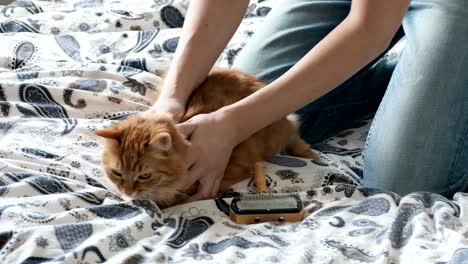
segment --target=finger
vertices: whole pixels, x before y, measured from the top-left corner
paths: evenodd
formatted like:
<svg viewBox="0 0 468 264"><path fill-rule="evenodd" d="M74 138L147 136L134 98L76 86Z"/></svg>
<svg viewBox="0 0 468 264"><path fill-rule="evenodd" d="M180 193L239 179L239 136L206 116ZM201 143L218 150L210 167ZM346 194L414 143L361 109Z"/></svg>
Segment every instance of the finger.
<svg viewBox="0 0 468 264"><path fill-rule="evenodd" d="M190 197L190 198L187 200L192 202L195 201L204 200L212 198L209 189L211 188L209 187L201 187L204 185L200 184L199 188L197 193Z"/></svg>
<svg viewBox="0 0 468 264"><path fill-rule="evenodd" d="M209 189L210 190L212 183L208 182L204 181L206 182L200 182L197 193L196 193L189 198L188 201L194 201L203 200L211 198Z"/></svg>
<svg viewBox="0 0 468 264"><path fill-rule="evenodd" d="M204 178L200 180L200 184L197 193L191 197L189 199L193 201L210 199L214 198L217 195L222 178L218 176L214 180L211 178ZM209 180L204 180L207 179Z"/></svg>
<svg viewBox="0 0 468 264"><path fill-rule="evenodd" d="M203 200L204 196L201 193L197 192L196 194L190 197L185 201L186 203L195 202L201 200Z"/></svg>
<svg viewBox="0 0 468 264"><path fill-rule="evenodd" d="M187 189L194 184L199 180L201 174L201 170L200 165L199 167L197 163L191 167L185 180L184 187L182 188Z"/></svg>
<svg viewBox="0 0 468 264"><path fill-rule="evenodd" d="M155 112L151 108L147 110L139 113L137 115L143 118L149 118L153 115L154 115Z"/></svg>
<svg viewBox="0 0 468 264"><path fill-rule="evenodd" d="M181 121L183 113L171 113L172 117L174 121L174 122L179 123Z"/></svg>
<svg viewBox="0 0 468 264"><path fill-rule="evenodd" d="M185 158L186 163L189 169L190 170L194 169L194 166L197 162L198 164L199 153L194 148L192 144L189 149L189 151L187 151Z"/></svg>
<svg viewBox="0 0 468 264"><path fill-rule="evenodd" d="M222 180L222 176L224 175L218 175L212 186L210 190L211 191L210 196L212 197L216 197L218 195L220 186Z"/></svg>
<svg viewBox="0 0 468 264"><path fill-rule="evenodd" d="M196 125L190 122L190 120L187 121L183 123L177 124L176 125L177 129L187 138L191 138L190 137L196 129L197 127Z"/></svg>

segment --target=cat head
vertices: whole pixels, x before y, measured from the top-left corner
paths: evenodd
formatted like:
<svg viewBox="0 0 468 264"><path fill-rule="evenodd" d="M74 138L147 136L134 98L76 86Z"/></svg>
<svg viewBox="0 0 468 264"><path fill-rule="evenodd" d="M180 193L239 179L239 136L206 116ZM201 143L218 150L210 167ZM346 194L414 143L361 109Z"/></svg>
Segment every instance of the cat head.
<svg viewBox="0 0 468 264"><path fill-rule="evenodd" d="M166 114L155 114L150 117L146 116L132 116L121 122L104 129L96 131L97 135L103 137L105 141L102 159L102 164L106 177L118 192L130 198L137 199L150 199L161 204L168 203L176 197L183 184L183 177L187 175L188 169L185 159L189 143L177 129L171 117Z"/></svg>

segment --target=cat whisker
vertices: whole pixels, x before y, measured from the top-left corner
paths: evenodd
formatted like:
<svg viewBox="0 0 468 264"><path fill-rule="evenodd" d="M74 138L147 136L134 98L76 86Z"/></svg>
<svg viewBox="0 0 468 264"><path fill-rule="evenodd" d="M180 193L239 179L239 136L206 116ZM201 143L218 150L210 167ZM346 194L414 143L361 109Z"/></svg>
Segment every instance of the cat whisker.
<svg viewBox="0 0 468 264"><path fill-rule="evenodd" d="M181 203L190 198L182 187L184 183L184 177L187 173L187 166L184 156L190 145L176 125L173 118L168 113L153 113L148 115L134 115L108 128L99 130L96 134L106 139L102 156L102 164L105 174L105 178L119 189L119 193L129 192L128 185L136 185L130 190L138 190L138 193L130 193L130 199L145 198L166 206L170 206ZM311 159L320 159L317 155L310 150L310 146L301 139L298 129L300 125L296 116L288 114L288 117L279 120L259 131L262 136L249 138L239 144L232 152L221 186L232 185L252 176L253 163L275 155L281 152L285 154ZM190 96L186 111L179 118L183 119L193 115L216 111L221 107L232 104L264 87L262 83L253 76L231 69L218 69L211 72L203 82ZM148 177L141 172L152 173L151 181L143 181ZM196 186L190 186L194 188L186 190L190 195ZM126 175L122 172L131 172Z"/></svg>
<svg viewBox="0 0 468 264"><path fill-rule="evenodd" d="M175 194L179 196L182 196L184 198L189 198L190 196L181 192L176 190L162 189L158 189L154 191L160 193Z"/></svg>
<svg viewBox="0 0 468 264"><path fill-rule="evenodd" d="M177 191L175 193L183 197L184 198L188 198L186 199L190 198L190 196L181 192Z"/></svg>

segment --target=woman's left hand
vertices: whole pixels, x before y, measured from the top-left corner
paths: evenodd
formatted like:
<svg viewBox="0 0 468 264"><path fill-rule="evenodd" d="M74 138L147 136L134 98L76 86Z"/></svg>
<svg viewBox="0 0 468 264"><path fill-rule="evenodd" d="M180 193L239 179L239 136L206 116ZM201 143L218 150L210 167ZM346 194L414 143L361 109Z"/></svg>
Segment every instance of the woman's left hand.
<svg viewBox="0 0 468 264"><path fill-rule="evenodd" d="M194 184L198 179L199 187L197 193L188 200L193 201L212 198L218 194L219 188L227 165L233 149L238 143L236 137L236 132L232 124L221 110L207 114L203 114L197 115L185 122L177 125L179 129L187 138L191 142L186 159L189 166L189 172L185 182L185 189Z"/></svg>

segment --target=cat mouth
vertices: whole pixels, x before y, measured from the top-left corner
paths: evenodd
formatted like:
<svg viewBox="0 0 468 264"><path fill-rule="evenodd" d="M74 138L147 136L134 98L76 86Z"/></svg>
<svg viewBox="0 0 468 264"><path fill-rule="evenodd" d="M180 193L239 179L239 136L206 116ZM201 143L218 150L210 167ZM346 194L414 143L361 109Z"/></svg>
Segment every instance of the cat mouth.
<svg viewBox="0 0 468 264"><path fill-rule="evenodd" d="M120 196L126 200L141 199L142 199L143 192L136 192L130 193L130 194L126 192L121 190L120 188L115 188L118 190L116 190L119 195Z"/></svg>
<svg viewBox="0 0 468 264"><path fill-rule="evenodd" d="M124 200L129 201L137 199L145 199L143 198L142 198L141 194L136 194L134 193L130 195L122 192L120 192L122 198L123 196Z"/></svg>

